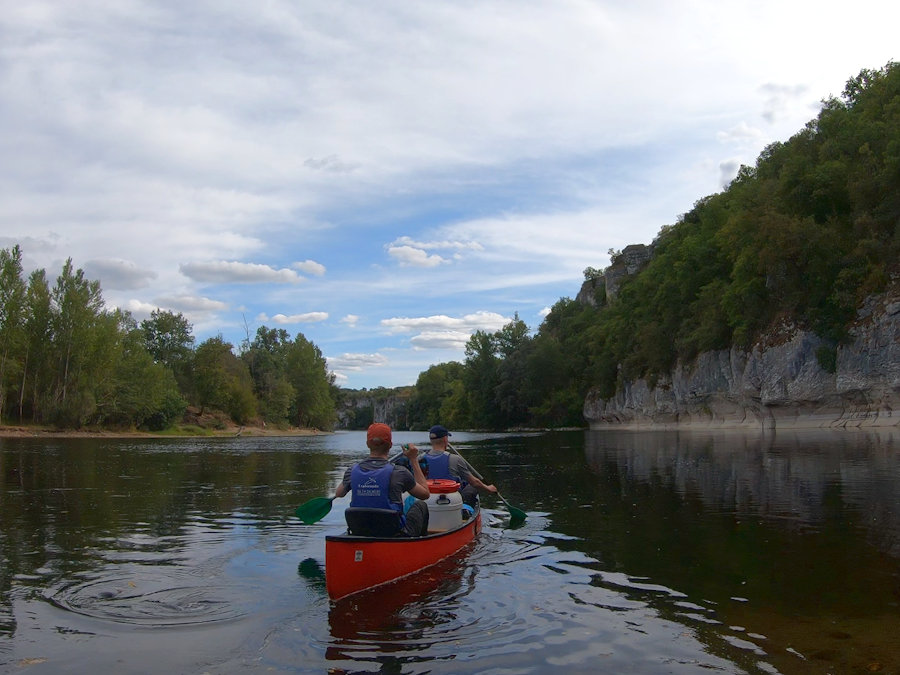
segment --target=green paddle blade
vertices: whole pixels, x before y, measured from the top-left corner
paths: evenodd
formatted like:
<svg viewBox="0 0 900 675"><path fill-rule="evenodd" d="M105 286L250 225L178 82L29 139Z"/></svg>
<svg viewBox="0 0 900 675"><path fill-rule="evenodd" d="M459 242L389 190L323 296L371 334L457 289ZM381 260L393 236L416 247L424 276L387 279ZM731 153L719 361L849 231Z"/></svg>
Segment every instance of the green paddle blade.
<svg viewBox="0 0 900 675"><path fill-rule="evenodd" d="M498 492L497 493L496 493L498 497L507 507L510 514L510 525L514 527L523 523L527 519L527 514L522 510L513 506Z"/></svg>
<svg viewBox="0 0 900 675"><path fill-rule="evenodd" d="M331 510L334 497L329 498L321 497L310 500L296 508L295 515L306 524L313 524L317 522L327 515Z"/></svg>

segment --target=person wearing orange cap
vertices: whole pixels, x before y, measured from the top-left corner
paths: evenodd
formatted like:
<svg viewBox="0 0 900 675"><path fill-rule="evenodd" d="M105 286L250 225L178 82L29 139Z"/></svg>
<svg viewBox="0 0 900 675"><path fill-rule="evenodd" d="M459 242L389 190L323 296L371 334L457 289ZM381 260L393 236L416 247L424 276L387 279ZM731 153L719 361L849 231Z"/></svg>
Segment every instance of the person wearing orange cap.
<svg viewBox="0 0 900 675"><path fill-rule="evenodd" d="M369 426L367 433L367 445L371 456L346 470L342 480L334 492L337 499L351 493L350 508L391 509L401 514L398 520L400 530L394 534L410 536L421 536L427 534L428 520L428 509L425 501L430 496L427 481L417 460L418 450L413 446L404 447L404 454L410 462L412 470L391 463L388 458L392 443L392 433L388 424L376 423ZM403 517L402 495L404 490L417 499Z"/></svg>

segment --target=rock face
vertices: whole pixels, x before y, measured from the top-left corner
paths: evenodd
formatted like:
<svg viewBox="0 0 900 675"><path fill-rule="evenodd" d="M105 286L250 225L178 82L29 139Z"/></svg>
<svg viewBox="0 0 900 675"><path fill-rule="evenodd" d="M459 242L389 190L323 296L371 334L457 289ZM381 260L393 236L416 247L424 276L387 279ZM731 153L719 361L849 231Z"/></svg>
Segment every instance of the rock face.
<svg viewBox="0 0 900 675"><path fill-rule="evenodd" d="M644 380L629 381L612 399L602 399L593 391L588 394L584 406L584 415L592 429L615 427L662 428L685 425L730 427L796 428L849 427L900 427L900 294L893 292L870 300L860 312L851 331L852 342L837 348L834 372L827 371L820 364L817 353L824 345L821 339L811 333L785 327L778 337L747 352L735 349L704 353L691 364L679 364L668 377L659 379L653 388Z"/></svg>
<svg viewBox="0 0 900 675"><path fill-rule="evenodd" d="M408 428L407 409L410 395L387 395L383 392L375 394L364 392L348 392L337 411L338 417L337 429L365 429L373 422L381 422L387 424L396 430Z"/></svg>

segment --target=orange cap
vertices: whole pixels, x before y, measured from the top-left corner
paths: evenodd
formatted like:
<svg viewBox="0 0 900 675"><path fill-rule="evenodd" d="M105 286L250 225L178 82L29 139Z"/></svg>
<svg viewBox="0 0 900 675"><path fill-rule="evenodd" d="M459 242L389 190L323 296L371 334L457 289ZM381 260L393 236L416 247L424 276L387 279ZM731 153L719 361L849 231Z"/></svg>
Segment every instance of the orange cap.
<svg viewBox="0 0 900 675"><path fill-rule="evenodd" d="M392 433L390 428L387 424L379 423L375 423L369 426L367 434L367 441L372 442L378 442L385 443L388 445L392 445Z"/></svg>

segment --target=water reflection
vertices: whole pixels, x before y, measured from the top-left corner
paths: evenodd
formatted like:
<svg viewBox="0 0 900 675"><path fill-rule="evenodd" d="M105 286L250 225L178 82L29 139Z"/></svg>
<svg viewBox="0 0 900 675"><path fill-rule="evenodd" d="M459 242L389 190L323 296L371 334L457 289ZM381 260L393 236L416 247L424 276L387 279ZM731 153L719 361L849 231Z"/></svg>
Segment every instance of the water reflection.
<svg viewBox="0 0 900 675"><path fill-rule="evenodd" d="M793 435L575 433L464 436L456 441L469 461L530 517L520 529L507 529L504 505L486 496L484 531L466 555L420 576L332 605L324 589L324 535L343 528L343 502L315 526L302 526L292 515L298 503L330 493L344 468L360 454L364 438L353 434L307 439L179 439L171 441L0 441L0 669L45 673L105 671L197 672L586 673L817 673L884 672L900 661L900 551L900 461L896 435L861 432Z"/></svg>

